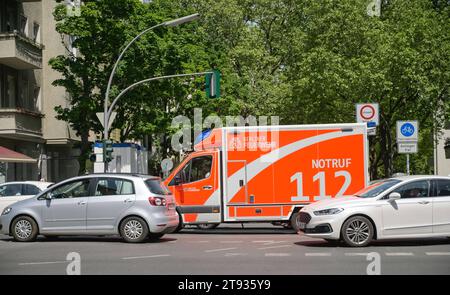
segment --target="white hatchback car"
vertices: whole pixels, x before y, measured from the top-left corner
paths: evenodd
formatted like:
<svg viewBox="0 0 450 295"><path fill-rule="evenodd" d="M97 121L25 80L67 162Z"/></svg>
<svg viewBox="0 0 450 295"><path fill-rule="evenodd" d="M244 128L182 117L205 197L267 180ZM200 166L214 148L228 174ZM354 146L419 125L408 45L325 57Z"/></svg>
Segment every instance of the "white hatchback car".
<svg viewBox="0 0 450 295"><path fill-rule="evenodd" d="M321 238L331 242L341 240L350 246L357 247L367 246L373 240L407 238L450 237L450 177L428 176L403 176L377 181L352 196L346 196L318 201L302 208L298 217L298 225L306 236Z"/></svg>
<svg viewBox="0 0 450 295"><path fill-rule="evenodd" d="M24 200L32 197L38 194L46 189L54 183L49 182L33 181L17 181L15 182L8 182L0 184L0 213L8 206L18 201Z"/></svg>

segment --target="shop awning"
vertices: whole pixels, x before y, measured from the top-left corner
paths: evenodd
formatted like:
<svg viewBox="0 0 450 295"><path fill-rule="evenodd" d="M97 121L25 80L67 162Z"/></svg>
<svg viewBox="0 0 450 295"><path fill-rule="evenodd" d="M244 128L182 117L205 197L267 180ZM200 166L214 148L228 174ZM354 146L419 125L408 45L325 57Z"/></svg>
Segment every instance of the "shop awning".
<svg viewBox="0 0 450 295"><path fill-rule="evenodd" d="M0 162L5 162L24 163L36 163L36 159L31 158L25 155L12 150L8 149L4 147L0 146Z"/></svg>

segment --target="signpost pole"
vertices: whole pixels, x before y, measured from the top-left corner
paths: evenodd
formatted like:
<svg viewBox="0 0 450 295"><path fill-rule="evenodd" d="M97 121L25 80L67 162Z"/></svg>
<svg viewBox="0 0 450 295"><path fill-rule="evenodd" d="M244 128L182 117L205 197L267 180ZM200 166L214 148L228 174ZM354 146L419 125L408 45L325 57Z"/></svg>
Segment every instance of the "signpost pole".
<svg viewBox="0 0 450 295"><path fill-rule="evenodd" d="M410 154L408 154L410 153L406 154L406 158L407 162L406 165L407 175L410 175Z"/></svg>

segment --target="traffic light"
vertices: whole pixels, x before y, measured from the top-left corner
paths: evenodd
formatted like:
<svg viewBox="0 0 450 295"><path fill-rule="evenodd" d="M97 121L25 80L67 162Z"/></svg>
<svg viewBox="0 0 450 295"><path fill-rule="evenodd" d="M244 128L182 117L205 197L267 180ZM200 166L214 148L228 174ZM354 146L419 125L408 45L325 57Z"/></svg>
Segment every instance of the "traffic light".
<svg viewBox="0 0 450 295"><path fill-rule="evenodd" d="M206 94L208 98L219 98L220 96L220 77L221 79L220 72L217 70L213 70L213 73L209 74L206 75L205 78Z"/></svg>
<svg viewBox="0 0 450 295"><path fill-rule="evenodd" d="M110 140L104 140L103 143L103 162L111 162L114 157L112 155L113 149L112 144L113 146L113 142Z"/></svg>

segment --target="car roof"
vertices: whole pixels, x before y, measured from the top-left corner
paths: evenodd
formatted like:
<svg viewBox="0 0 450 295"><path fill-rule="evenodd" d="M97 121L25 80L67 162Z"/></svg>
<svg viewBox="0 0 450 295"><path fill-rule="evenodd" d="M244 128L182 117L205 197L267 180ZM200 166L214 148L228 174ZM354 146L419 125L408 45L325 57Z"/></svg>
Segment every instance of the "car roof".
<svg viewBox="0 0 450 295"><path fill-rule="evenodd" d="M30 184L35 185L41 187L48 187L50 185L54 184L53 182L49 182L35 181L12 181L10 182L0 183L0 185L11 184Z"/></svg>
<svg viewBox="0 0 450 295"><path fill-rule="evenodd" d="M81 175L77 177L125 177L132 178L151 179L160 179L160 177L156 176L149 175L145 174L133 173L90 173L92 174Z"/></svg>
<svg viewBox="0 0 450 295"><path fill-rule="evenodd" d="M389 178L390 179L394 179L402 181L416 180L427 179L445 179L450 180L450 177L446 176L432 175L408 175L406 176L400 176Z"/></svg>

